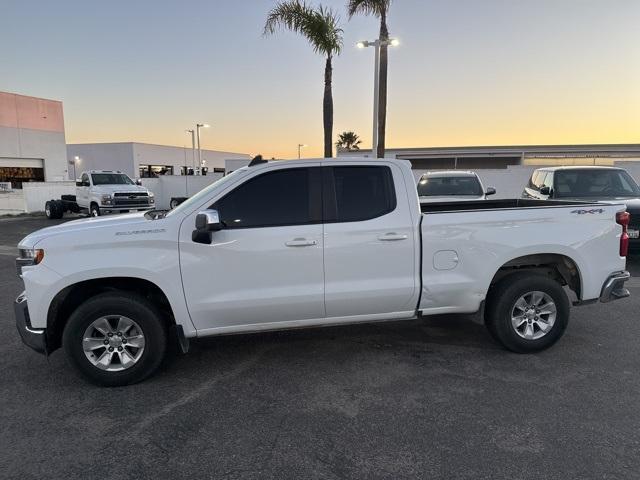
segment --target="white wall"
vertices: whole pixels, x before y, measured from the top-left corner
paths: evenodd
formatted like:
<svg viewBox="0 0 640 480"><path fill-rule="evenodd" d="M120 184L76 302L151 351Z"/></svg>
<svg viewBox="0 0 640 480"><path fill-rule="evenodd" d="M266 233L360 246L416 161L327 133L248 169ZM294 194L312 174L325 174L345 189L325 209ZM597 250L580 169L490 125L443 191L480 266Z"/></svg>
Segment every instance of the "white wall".
<svg viewBox="0 0 640 480"><path fill-rule="evenodd" d="M168 209L171 197L190 197L199 191L212 183L222 177L222 174L209 174L205 176L195 176L189 175L185 176L167 175L156 178L145 178L141 179L144 186L154 193L156 201L156 207L160 209Z"/></svg>
<svg viewBox="0 0 640 480"><path fill-rule="evenodd" d="M174 170L174 175L179 175L181 170L182 166L193 166L193 152L191 147L186 148L170 146L139 143L133 143L133 151L137 178L139 176L137 172L140 165L162 165L173 166ZM201 154L206 167L212 172L214 168L225 168L225 159L250 159L249 154L209 150L202 149ZM196 149L195 166L198 166L197 151Z"/></svg>
<svg viewBox="0 0 640 480"><path fill-rule="evenodd" d="M94 170L118 170L123 172L135 179L139 176L137 168L134 168L133 155L133 144L129 142L127 143L81 144L71 144L67 145L67 160L72 163L75 161L75 178L73 178L74 174L74 167L71 163L69 166L69 179L74 180L80 177L81 171ZM75 158L76 156L80 158L76 162Z"/></svg>
<svg viewBox="0 0 640 480"><path fill-rule="evenodd" d="M80 158L76 163L77 172L76 179L80 172L86 170L120 170L135 179L139 177L139 165L152 165L173 166L174 175L180 175L182 166L193 166L193 155L191 147L186 148L170 146L130 142L118 143L67 144L67 158L69 162L74 162L76 156ZM202 158L211 173L216 168L224 168L226 159L250 159L249 154L208 150L202 150ZM73 176L73 165L69 165L70 177ZM195 166L198 161L196 157Z"/></svg>
<svg viewBox="0 0 640 480"><path fill-rule="evenodd" d="M25 212L25 202L23 192L20 190L16 190L11 192L0 192L0 216L2 215L17 214Z"/></svg>
<svg viewBox="0 0 640 480"><path fill-rule="evenodd" d="M23 189L25 208L25 212L44 212L45 202L52 199L60 199L62 195L75 195L75 182L35 182L23 183Z"/></svg>

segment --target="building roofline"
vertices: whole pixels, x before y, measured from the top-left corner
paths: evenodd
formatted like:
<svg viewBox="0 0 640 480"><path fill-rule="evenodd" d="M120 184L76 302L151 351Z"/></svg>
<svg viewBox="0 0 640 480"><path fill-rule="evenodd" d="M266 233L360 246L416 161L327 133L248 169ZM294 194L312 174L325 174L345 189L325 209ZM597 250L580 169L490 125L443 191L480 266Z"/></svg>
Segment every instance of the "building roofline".
<svg viewBox="0 0 640 480"><path fill-rule="evenodd" d="M4 94L18 96L25 98L29 98L39 100L44 100L49 102L53 102L63 104L62 100L53 99L44 97L40 97L31 95L27 95L19 93L3 91L0 91L1 94Z"/></svg>
<svg viewBox="0 0 640 480"><path fill-rule="evenodd" d="M636 152L640 154L640 144L562 144L548 145L538 144L536 145L497 145L475 146L421 147L408 147L396 148L390 147L386 148L387 152L391 152L402 155L413 154L433 154L478 153L485 152L524 154L530 153L581 152ZM372 149L361 149L357 153L370 153Z"/></svg>
<svg viewBox="0 0 640 480"><path fill-rule="evenodd" d="M68 147L80 146L103 145L139 145L182 149L186 149L191 150L192 147L188 146L183 146L159 144L143 142L127 141L122 142L97 142L75 143L67 143ZM200 149L203 151L215 152L217 153L239 155L246 155L247 157L251 157L251 155L247 153L218 150L203 148Z"/></svg>

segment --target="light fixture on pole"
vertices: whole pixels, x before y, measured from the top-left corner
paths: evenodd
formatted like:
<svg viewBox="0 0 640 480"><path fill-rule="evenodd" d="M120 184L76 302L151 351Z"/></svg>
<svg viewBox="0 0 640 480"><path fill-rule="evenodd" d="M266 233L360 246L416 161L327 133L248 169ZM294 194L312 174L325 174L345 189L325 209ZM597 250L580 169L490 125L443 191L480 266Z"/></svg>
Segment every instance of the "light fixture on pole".
<svg viewBox="0 0 640 480"><path fill-rule="evenodd" d="M195 174L195 130L193 129L188 129L184 131L191 134L192 146L192 167ZM185 175L188 174L188 171L185 171Z"/></svg>
<svg viewBox="0 0 640 480"><path fill-rule="evenodd" d="M298 144L298 159L302 158L301 157L301 148L304 148L308 146L305 144Z"/></svg>
<svg viewBox="0 0 640 480"><path fill-rule="evenodd" d="M197 123L196 126L197 147L198 151L198 161L199 169L202 164L201 152L200 135L200 128L209 128L210 126L209 124L205 124Z"/></svg>
<svg viewBox="0 0 640 480"><path fill-rule="evenodd" d="M76 174L77 176L76 169L76 162L80 163L81 159L79 156L75 156L73 160L73 167L74 165L73 173L73 177L74 181L77 179Z"/></svg>
<svg viewBox="0 0 640 480"><path fill-rule="evenodd" d="M384 45L389 46L399 46L399 40L395 38L391 38L385 41L378 39L371 41L359 41L356 45L360 50L369 47L374 47L375 54L374 67L374 93L373 116L372 149L372 154L376 155L378 144L378 121L379 97L380 47Z"/></svg>

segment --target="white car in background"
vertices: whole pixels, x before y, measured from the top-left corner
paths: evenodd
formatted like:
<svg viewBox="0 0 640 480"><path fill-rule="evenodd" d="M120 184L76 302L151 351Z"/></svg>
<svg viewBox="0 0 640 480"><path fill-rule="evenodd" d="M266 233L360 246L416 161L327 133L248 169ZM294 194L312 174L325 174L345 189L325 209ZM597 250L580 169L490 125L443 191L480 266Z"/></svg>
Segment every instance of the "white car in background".
<svg viewBox="0 0 640 480"><path fill-rule="evenodd" d="M438 171L428 172L422 175L417 185L418 194L420 199L420 203L455 201L486 200L487 196L497 193L494 187L489 187L485 189L479 177L475 172L469 171L451 170L453 171Z"/></svg>

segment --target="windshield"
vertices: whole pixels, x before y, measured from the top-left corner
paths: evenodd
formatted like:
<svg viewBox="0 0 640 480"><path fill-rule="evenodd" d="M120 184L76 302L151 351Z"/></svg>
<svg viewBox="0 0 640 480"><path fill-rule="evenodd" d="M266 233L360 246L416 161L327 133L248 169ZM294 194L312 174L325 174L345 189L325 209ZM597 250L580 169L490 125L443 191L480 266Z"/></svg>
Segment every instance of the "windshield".
<svg viewBox="0 0 640 480"><path fill-rule="evenodd" d="M429 177L424 176L418 184L418 196L479 196L483 194L479 180L474 176Z"/></svg>
<svg viewBox="0 0 640 480"><path fill-rule="evenodd" d="M567 197L633 197L640 196L640 190L631 176L625 170L593 169L575 170L560 170L556 171L554 181L554 196L558 198Z"/></svg>
<svg viewBox="0 0 640 480"><path fill-rule="evenodd" d="M238 173L246 170L247 166L234 171L227 175L222 177L208 186L204 188L172 210L166 214L169 216L175 214L173 213L189 210L192 205L197 205L210 194L211 191L215 188L221 187L232 179L235 179Z"/></svg>
<svg viewBox="0 0 640 480"><path fill-rule="evenodd" d="M132 185L136 184L126 175L121 173L94 173L96 174L91 174L93 185Z"/></svg>

